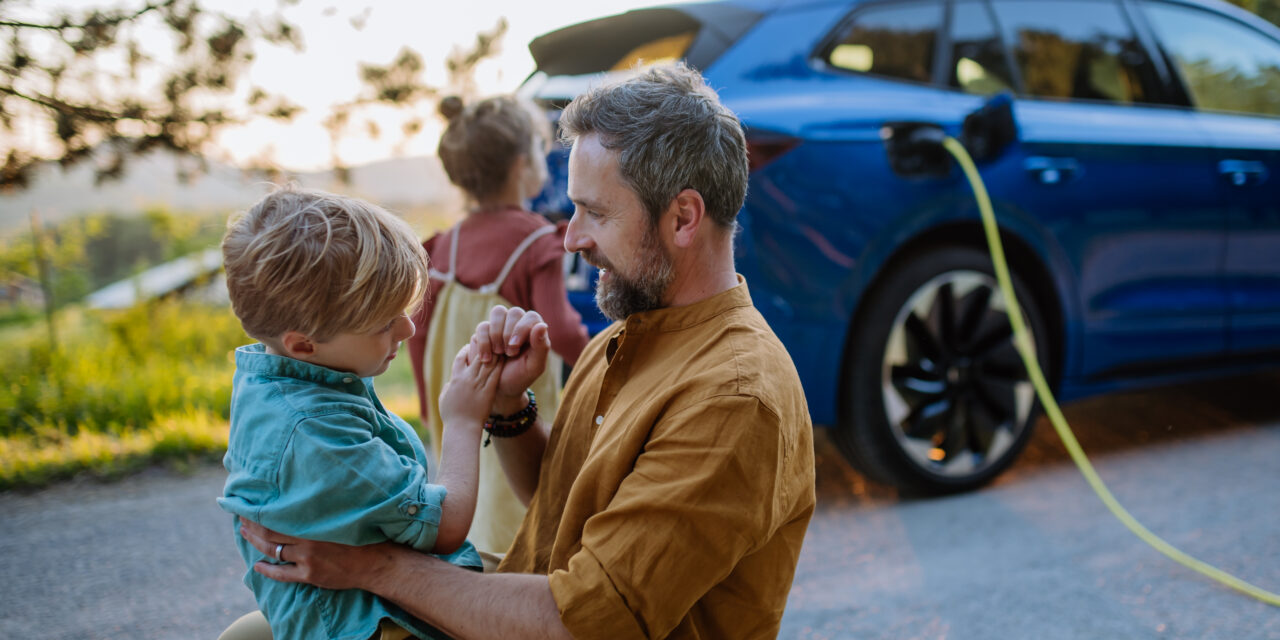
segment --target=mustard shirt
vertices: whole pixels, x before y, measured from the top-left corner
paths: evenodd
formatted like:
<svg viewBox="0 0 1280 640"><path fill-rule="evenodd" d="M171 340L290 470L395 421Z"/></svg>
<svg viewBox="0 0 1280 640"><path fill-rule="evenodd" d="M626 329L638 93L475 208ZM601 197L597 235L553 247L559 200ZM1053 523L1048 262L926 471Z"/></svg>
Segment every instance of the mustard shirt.
<svg viewBox="0 0 1280 640"><path fill-rule="evenodd" d="M812 428L803 391L790 356L753 305L745 283L739 275L739 286L693 305L635 314L603 331L584 349L568 385L542 461L537 490L521 528L499 571L546 574L563 622L576 638L771 638L777 635L804 535L815 505Z"/></svg>

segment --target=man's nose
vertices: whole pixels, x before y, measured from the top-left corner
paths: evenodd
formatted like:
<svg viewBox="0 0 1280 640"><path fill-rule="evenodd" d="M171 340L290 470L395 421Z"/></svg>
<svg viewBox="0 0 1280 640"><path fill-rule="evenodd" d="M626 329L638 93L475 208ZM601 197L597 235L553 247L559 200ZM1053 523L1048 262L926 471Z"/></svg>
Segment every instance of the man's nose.
<svg viewBox="0 0 1280 640"><path fill-rule="evenodd" d="M579 214L575 213L568 221L568 227L564 228L564 252L571 253L582 251L582 234L579 228Z"/></svg>
<svg viewBox="0 0 1280 640"><path fill-rule="evenodd" d="M575 212L567 225L564 242L564 247L567 253L574 253L588 249L593 246L588 236L582 231L581 214Z"/></svg>

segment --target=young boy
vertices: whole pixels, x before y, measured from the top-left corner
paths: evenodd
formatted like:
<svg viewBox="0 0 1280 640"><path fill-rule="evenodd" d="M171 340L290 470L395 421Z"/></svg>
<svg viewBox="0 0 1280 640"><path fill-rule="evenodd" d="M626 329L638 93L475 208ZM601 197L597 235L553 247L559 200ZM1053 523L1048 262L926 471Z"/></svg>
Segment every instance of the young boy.
<svg viewBox="0 0 1280 640"><path fill-rule="evenodd" d="M466 537L475 509L480 436L501 368L493 363L467 362L465 347L454 362L451 381L441 397L441 410L447 423L437 484L427 483L427 450L411 426L385 410L374 392L371 378L385 372L401 342L416 330L406 311L421 299L427 280L426 256L414 233L402 220L369 203L332 194L286 187L271 193L228 227L222 246L232 308L256 344L237 348L226 465L229 475L219 505L228 512L293 536L359 545L391 541L440 555L447 561L479 570L482 561ZM240 537L236 518L236 541L249 570L245 577L276 638L364 639L444 636L378 596L358 590L335 591L270 580L251 570L256 561L287 562L287 558L264 556Z"/></svg>

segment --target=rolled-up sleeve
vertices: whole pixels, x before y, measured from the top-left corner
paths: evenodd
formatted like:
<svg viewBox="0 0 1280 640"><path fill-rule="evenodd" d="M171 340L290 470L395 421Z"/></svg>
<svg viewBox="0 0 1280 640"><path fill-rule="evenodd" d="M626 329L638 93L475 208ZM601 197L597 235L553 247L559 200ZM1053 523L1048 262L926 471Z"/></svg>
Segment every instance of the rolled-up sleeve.
<svg viewBox="0 0 1280 640"><path fill-rule="evenodd" d="M302 537L351 544L368 544L389 540L429 552L435 544L446 488L427 482L426 469L414 458L399 454L385 442L373 436L368 422L349 414L331 414L300 421L283 451L276 481L279 491L275 499L262 505L258 521L267 527Z"/></svg>
<svg viewBox="0 0 1280 640"><path fill-rule="evenodd" d="M550 573L550 585L564 624L577 638L652 638L668 636L700 598L732 572L742 558L756 550L778 526L780 504L786 503L781 475L787 463L779 417L753 397L732 395L712 398L661 420L607 508L586 520L580 549L569 560L567 569Z"/></svg>

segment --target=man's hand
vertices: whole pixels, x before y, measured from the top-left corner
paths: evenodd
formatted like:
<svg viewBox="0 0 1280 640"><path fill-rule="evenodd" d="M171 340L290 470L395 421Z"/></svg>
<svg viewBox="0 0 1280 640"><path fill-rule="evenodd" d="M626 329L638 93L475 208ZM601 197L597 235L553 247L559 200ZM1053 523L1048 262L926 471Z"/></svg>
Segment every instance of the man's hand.
<svg viewBox="0 0 1280 640"><path fill-rule="evenodd" d="M518 307L495 306L491 311L489 320L479 324L472 339L472 357L491 359L497 356L504 356L508 359L502 369L492 413L507 415L522 410L527 403L523 393L545 370L547 357L550 347L547 325L536 311L526 311Z"/></svg>
<svg viewBox="0 0 1280 640"><path fill-rule="evenodd" d="M254 565L254 570L266 577L282 582L301 582L328 589L367 588L366 576L374 576L392 563L394 554L403 547L390 543L356 546L307 540L277 533L251 521L241 518L240 534L253 546L268 557L276 557L279 545L279 559L289 564L277 564L261 561Z"/></svg>

